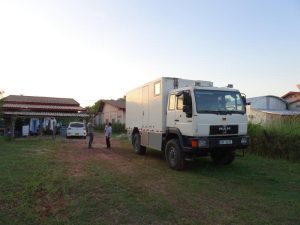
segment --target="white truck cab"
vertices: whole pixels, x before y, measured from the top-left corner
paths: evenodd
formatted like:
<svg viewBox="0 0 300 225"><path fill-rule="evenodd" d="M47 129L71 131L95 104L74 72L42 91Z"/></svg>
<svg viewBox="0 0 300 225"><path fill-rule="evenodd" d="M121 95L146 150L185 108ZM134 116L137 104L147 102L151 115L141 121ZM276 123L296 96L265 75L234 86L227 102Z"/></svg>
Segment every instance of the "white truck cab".
<svg viewBox="0 0 300 225"><path fill-rule="evenodd" d="M126 122L127 134L133 145L134 151L139 154L144 154L147 147L159 150L164 151L168 165L172 168L180 170L184 168L187 160L189 160L196 156L206 156L210 155L215 163L220 164L229 164L234 160L235 150L248 147L249 139L247 135L247 119L245 105L245 99L238 90L230 88L223 88L213 87L213 83L208 81L198 81L175 78L163 77L140 87L127 93L126 98Z"/></svg>

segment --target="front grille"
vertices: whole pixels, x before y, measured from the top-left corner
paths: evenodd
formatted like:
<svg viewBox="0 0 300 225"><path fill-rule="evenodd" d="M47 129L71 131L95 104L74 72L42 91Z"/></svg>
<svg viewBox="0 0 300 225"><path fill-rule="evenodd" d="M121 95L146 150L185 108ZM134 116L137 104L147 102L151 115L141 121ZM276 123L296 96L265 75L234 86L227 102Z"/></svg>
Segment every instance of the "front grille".
<svg viewBox="0 0 300 225"><path fill-rule="evenodd" d="M216 135L233 134L238 134L238 125L212 125L214 126L210 126L210 135Z"/></svg>

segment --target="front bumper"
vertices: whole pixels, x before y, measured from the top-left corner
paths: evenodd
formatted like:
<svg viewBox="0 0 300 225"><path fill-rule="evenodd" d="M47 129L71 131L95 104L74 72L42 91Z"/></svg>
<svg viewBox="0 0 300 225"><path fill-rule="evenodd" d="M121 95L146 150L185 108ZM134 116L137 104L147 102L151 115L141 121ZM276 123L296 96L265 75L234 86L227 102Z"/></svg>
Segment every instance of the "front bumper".
<svg viewBox="0 0 300 225"><path fill-rule="evenodd" d="M233 149L243 149L248 147L250 143L250 139L249 136L245 135L240 135L242 136L229 136L223 137L225 136L211 137L206 137L190 138L187 142L187 146L184 147L184 151L191 151L196 152L207 149L216 149L220 148Z"/></svg>

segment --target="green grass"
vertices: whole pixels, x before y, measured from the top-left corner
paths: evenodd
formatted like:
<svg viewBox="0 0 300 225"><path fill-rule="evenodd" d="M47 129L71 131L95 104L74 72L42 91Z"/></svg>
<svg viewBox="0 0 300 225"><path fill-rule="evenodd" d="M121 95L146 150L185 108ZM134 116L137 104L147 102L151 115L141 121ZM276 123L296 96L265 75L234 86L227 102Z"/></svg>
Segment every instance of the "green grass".
<svg viewBox="0 0 300 225"><path fill-rule="evenodd" d="M150 149L145 156L136 155L131 151L130 146L126 140L122 140L122 149L114 149L104 155L112 158L105 158L101 155L104 150L98 149L94 156L85 154L82 149L76 152L65 140L58 138L55 144L48 137L21 139L10 142L0 140L0 224L104 224L196 224L300 224L300 164L281 160L268 159L253 155L247 155L243 157L237 157L235 162L229 166L215 166L209 159L200 158L190 164L188 170L179 172L169 169L160 153ZM75 168L81 162L80 176L71 176L69 171ZM84 162L75 160L79 153L89 158ZM59 156L64 153L69 157L63 158ZM72 160L67 159L72 156Z"/></svg>

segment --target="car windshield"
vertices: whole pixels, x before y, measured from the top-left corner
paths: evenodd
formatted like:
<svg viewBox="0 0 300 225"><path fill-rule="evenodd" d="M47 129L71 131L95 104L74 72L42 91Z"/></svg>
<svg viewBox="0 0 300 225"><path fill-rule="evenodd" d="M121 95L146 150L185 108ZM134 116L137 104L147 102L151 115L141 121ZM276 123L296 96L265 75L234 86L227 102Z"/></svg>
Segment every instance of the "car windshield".
<svg viewBox="0 0 300 225"><path fill-rule="evenodd" d="M196 109L198 113L205 113L226 114L237 113L244 114L245 112L245 107L240 94L239 92L227 91L206 90L202 90L196 89L194 91L196 105Z"/></svg>
<svg viewBox="0 0 300 225"><path fill-rule="evenodd" d="M80 128L84 127L84 124L82 123L72 123L71 122L70 127L76 128Z"/></svg>

